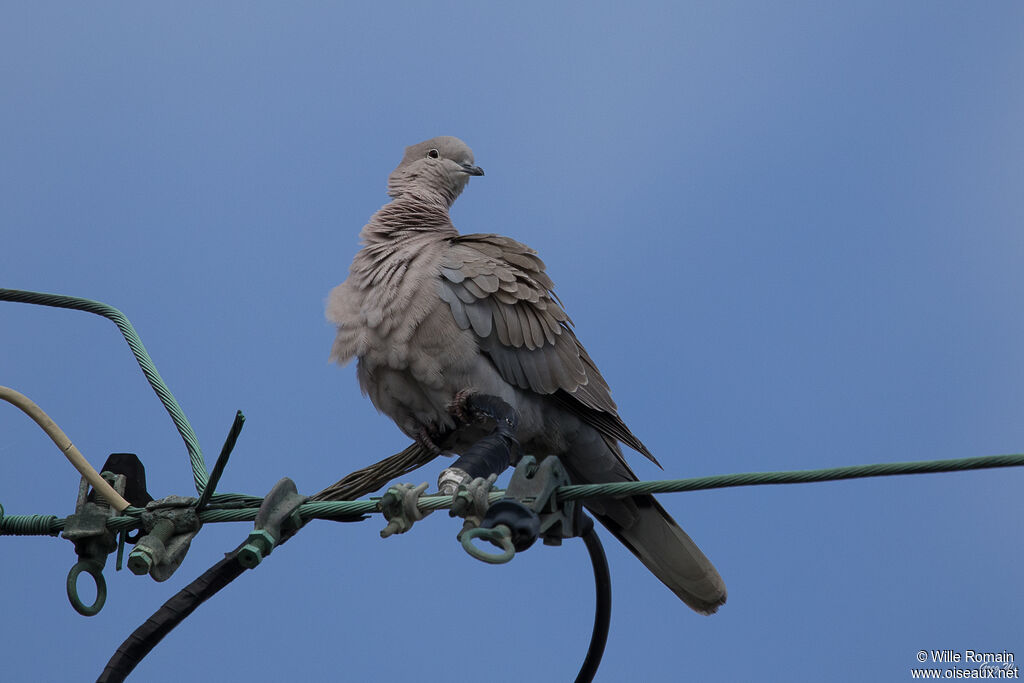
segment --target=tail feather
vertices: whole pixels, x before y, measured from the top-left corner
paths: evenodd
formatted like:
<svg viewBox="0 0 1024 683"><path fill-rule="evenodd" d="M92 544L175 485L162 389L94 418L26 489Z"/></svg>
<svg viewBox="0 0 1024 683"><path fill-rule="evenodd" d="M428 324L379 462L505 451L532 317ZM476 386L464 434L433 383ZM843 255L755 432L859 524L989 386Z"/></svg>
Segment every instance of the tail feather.
<svg viewBox="0 0 1024 683"><path fill-rule="evenodd" d="M659 579L692 609L703 614L712 614L726 601L727 593L724 582L711 562L652 495L638 495L625 498L593 498L584 500L585 507ZM593 428L575 430L569 451L561 453L561 459L573 482L581 484L636 481L637 477L628 466L616 441Z"/></svg>
<svg viewBox="0 0 1024 683"><path fill-rule="evenodd" d="M641 561L646 567L692 609L703 614L712 614L726 601L727 593L724 582L711 562L694 542L652 496L646 495L620 500L604 499L593 506L587 505L601 523Z"/></svg>

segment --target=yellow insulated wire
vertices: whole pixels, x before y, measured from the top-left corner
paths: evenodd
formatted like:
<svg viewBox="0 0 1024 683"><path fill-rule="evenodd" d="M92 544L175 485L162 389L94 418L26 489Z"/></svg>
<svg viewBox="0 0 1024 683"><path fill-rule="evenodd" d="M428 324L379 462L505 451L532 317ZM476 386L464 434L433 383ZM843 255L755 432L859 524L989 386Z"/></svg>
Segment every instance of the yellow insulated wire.
<svg viewBox="0 0 1024 683"><path fill-rule="evenodd" d="M112 488L90 464L61 429L36 403L16 390L0 385L0 398L16 406L36 422L58 447L71 463L104 499L119 513L131 505Z"/></svg>

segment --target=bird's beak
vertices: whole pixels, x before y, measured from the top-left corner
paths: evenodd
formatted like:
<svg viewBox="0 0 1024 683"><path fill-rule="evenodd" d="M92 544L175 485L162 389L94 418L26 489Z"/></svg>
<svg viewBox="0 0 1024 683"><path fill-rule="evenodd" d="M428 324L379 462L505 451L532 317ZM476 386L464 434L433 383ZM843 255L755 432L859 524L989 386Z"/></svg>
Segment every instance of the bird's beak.
<svg viewBox="0 0 1024 683"><path fill-rule="evenodd" d="M460 164L463 171L469 175L474 176L481 176L485 175L483 169L478 166L472 165L467 163L465 164Z"/></svg>

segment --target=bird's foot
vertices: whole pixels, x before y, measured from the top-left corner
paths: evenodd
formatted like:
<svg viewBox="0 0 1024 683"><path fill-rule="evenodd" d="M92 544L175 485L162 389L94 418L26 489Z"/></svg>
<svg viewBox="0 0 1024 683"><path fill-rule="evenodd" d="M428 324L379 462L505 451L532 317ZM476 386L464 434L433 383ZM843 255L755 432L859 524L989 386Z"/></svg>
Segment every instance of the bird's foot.
<svg viewBox="0 0 1024 683"><path fill-rule="evenodd" d="M455 420L458 425L472 424L478 417L475 410L471 407L471 398L477 393L471 389L464 389L456 393L447 407L448 412Z"/></svg>
<svg viewBox="0 0 1024 683"><path fill-rule="evenodd" d="M448 411L461 426L476 423L487 419L494 420L499 429L509 429L514 430L518 423L518 414L508 403L496 396L479 393L471 389L467 389L457 392L448 406Z"/></svg>
<svg viewBox="0 0 1024 683"><path fill-rule="evenodd" d="M435 439L436 435L429 429L425 427L419 427L415 434L415 440L418 443L430 452L436 456L442 454L442 449L436 444Z"/></svg>

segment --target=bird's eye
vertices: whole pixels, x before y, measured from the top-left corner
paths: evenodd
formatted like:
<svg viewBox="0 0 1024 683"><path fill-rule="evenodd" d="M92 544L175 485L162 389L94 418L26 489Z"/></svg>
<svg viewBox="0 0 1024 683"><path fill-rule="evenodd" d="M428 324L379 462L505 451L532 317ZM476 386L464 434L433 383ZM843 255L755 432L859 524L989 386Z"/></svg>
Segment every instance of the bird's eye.
<svg viewBox="0 0 1024 683"><path fill-rule="evenodd" d="M439 158L439 151L436 149L430 149L427 154L428 157L431 158L435 159Z"/></svg>

